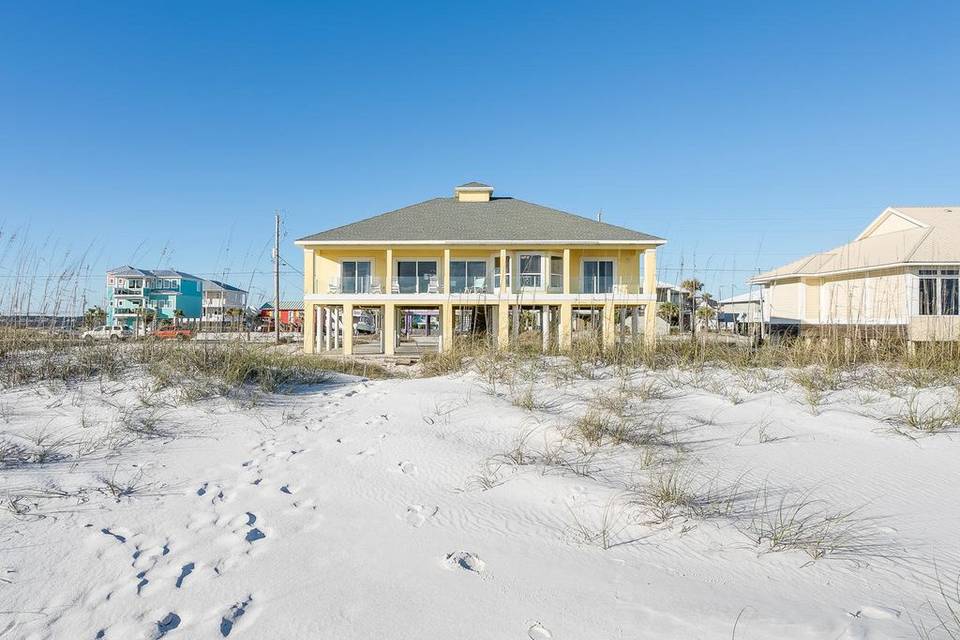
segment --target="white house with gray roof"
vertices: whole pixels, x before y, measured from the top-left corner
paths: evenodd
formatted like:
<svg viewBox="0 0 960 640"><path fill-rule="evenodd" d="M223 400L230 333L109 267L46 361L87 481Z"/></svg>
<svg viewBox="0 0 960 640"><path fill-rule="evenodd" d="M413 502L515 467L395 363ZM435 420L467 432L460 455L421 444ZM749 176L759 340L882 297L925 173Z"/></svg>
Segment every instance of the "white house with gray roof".
<svg viewBox="0 0 960 640"><path fill-rule="evenodd" d="M826 331L842 331L865 336L896 335L911 341L958 340L960 334L960 205L952 206L926 206L888 207L851 242L830 250L810 255L754 277L751 282L762 286L763 321L774 332L822 333Z"/></svg>

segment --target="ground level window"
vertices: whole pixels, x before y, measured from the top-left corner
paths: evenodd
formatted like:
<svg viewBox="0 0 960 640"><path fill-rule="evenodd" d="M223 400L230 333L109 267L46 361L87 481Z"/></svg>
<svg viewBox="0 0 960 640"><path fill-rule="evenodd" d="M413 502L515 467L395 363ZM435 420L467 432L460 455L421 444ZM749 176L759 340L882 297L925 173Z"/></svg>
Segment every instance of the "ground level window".
<svg viewBox="0 0 960 640"><path fill-rule="evenodd" d="M919 274L919 314L924 316L933 315L945 315L949 316L960 315L960 269L920 269Z"/></svg>
<svg viewBox="0 0 960 640"><path fill-rule="evenodd" d="M940 288L941 304L940 315L958 315L960 312L960 305L958 305L958 288L960 273L957 269L952 269L948 270L941 270Z"/></svg>

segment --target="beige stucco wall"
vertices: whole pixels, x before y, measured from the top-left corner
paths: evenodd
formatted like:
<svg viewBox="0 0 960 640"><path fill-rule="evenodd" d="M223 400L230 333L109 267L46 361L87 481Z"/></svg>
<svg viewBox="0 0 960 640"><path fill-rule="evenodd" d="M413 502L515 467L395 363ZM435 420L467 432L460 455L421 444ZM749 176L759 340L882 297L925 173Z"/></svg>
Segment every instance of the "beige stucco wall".
<svg viewBox="0 0 960 640"><path fill-rule="evenodd" d="M908 328L909 339L917 341L950 341L960 339L960 316L916 316L911 318Z"/></svg>
<svg viewBox="0 0 960 640"><path fill-rule="evenodd" d="M801 296L803 292L803 286L797 278L796 280L780 282L771 285L764 290L764 320L773 324L799 324L801 320Z"/></svg>
<svg viewBox="0 0 960 640"><path fill-rule="evenodd" d="M825 279L820 287L820 322L824 324L855 324L872 325L905 324L909 321L907 277L903 271L892 270L881 272L841 276Z"/></svg>
<svg viewBox="0 0 960 640"><path fill-rule="evenodd" d="M906 269L891 269L868 273L839 275L823 278L799 278L781 281L771 285L764 290L765 319L773 323L788 323L846 325L882 325L907 324L910 319L910 282Z"/></svg>

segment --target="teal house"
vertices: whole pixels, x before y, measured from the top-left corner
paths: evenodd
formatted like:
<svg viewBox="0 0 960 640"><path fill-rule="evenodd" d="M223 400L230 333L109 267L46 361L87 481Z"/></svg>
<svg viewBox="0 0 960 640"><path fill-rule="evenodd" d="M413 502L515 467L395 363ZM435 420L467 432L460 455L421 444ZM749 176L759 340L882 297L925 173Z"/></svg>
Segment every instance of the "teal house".
<svg viewBox="0 0 960 640"><path fill-rule="evenodd" d="M159 323L177 318L197 321L202 317L203 279L186 273L174 270L149 270L123 266L106 272L107 326L123 325L135 329L146 326L145 319L153 318Z"/></svg>

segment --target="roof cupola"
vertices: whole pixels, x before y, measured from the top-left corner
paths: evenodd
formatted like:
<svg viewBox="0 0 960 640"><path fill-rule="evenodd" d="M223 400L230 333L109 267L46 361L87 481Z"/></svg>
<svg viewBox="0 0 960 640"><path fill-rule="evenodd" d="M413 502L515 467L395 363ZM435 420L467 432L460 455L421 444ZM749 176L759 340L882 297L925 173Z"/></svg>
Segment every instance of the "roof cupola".
<svg viewBox="0 0 960 640"><path fill-rule="evenodd" d="M455 187L454 191L454 195L457 201L462 202L490 202L493 191L493 187L489 185L474 181Z"/></svg>

